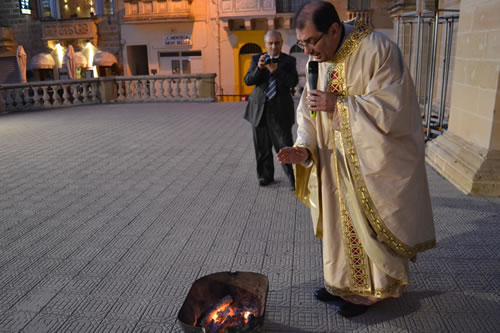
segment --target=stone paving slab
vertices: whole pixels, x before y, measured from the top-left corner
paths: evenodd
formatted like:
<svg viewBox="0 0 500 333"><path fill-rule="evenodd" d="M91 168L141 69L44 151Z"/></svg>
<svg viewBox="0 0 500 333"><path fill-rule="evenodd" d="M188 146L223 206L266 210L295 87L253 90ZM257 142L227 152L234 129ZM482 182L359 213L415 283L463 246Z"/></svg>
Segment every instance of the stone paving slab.
<svg viewBox="0 0 500 333"><path fill-rule="evenodd" d="M336 314L335 306L322 304L312 297L312 290L322 284L321 242L313 237L309 214L289 190L282 169L276 164L276 182L265 189L257 185L250 126L242 119L245 103L214 103L210 104L142 104L85 106L36 112L8 114L0 117L0 332L181 332L175 319L192 282L201 276L220 271L254 271L267 275L270 283L264 332L496 332L500 322L500 198L466 197L429 167L428 172L438 238L438 247L419 256L418 263L411 265L411 283L403 297L379 303L362 316L346 319Z"/></svg>

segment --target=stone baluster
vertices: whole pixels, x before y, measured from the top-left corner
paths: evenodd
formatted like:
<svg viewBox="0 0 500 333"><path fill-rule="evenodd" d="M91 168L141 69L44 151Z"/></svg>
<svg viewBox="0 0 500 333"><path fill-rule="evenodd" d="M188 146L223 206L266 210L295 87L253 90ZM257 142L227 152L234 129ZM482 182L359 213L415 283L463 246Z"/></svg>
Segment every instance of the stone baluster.
<svg viewBox="0 0 500 333"><path fill-rule="evenodd" d="M90 84L88 83L84 83L81 85L82 93L82 101L81 99L82 104L90 104L91 100L91 96L92 92L90 90Z"/></svg>
<svg viewBox="0 0 500 333"><path fill-rule="evenodd" d="M127 80L125 81L126 93L126 99L124 99L128 102L132 101L132 94L131 81Z"/></svg>
<svg viewBox="0 0 500 333"><path fill-rule="evenodd" d="M176 91L175 89L176 94L175 98L178 99L182 98L181 97L181 89L180 87L181 79L176 79Z"/></svg>
<svg viewBox="0 0 500 333"><path fill-rule="evenodd" d="M141 97L141 88L140 80L133 80L134 90L134 101L140 101Z"/></svg>
<svg viewBox="0 0 500 333"><path fill-rule="evenodd" d="M43 94L43 88L42 90L40 86L37 86L33 87L33 108L37 109L42 108ZM41 92L42 94L39 93Z"/></svg>
<svg viewBox="0 0 500 333"><path fill-rule="evenodd" d="M34 108L33 106L32 97L31 95L33 90L31 86L27 86L22 89L22 92L24 96L25 105L24 106L25 109L30 110Z"/></svg>
<svg viewBox="0 0 500 333"><path fill-rule="evenodd" d="M165 101L167 99L166 96L166 90L164 86L165 84L165 79L160 79L159 82L159 93L158 100L161 101Z"/></svg>
<svg viewBox="0 0 500 333"><path fill-rule="evenodd" d="M118 80L120 81L117 81L118 88L117 93L118 91L118 101L123 102L125 101L125 96L124 83L125 85L124 81Z"/></svg>
<svg viewBox="0 0 500 333"><path fill-rule="evenodd" d="M156 94L156 90L155 86L156 84L156 80L154 79L150 79L149 82L149 100L153 101L157 101L158 100Z"/></svg>
<svg viewBox="0 0 500 333"><path fill-rule="evenodd" d="M173 96L172 79L168 79L168 91L167 100L171 100L173 97Z"/></svg>
<svg viewBox="0 0 500 333"><path fill-rule="evenodd" d="M80 89L80 85L78 84L72 84L68 86L72 89L70 90L71 94L71 98L72 102L74 105L78 105L83 104L83 101L80 99L81 95L79 91Z"/></svg>
<svg viewBox="0 0 500 333"><path fill-rule="evenodd" d="M141 84L141 100L144 101L148 101L149 99L148 86L147 84L148 80L139 80Z"/></svg>
<svg viewBox="0 0 500 333"><path fill-rule="evenodd" d="M184 100L190 100L189 89L189 84L191 80L189 79L184 79L183 82L184 82L183 97Z"/></svg>
<svg viewBox="0 0 500 333"><path fill-rule="evenodd" d="M91 102L93 103L97 103L99 102L98 97L99 91L97 82L93 81L90 86L91 88L91 93L92 91L90 98L91 96Z"/></svg>
<svg viewBox="0 0 500 333"><path fill-rule="evenodd" d="M198 98L198 91L199 79L192 79L192 94L191 98L194 100Z"/></svg>
<svg viewBox="0 0 500 333"><path fill-rule="evenodd" d="M67 105L72 105L70 98L71 96L69 92L67 91L71 89L71 86L63 83L61 83L61 86L63 90L63 94L62 99L63 97L63 105L69 106Z"/></svg>
<svg viewBox="0 0 500 333"><path fill-rule="evenodd" d="M16 109L14 105L15 100L13 97L13 90L11 89L7 89L5 90L6 94L6 97L5 102L7 111L15 111Z"/></svg>
<svg viewBox="0 0 500 333"><path fill-rule="evenodd" d="M48 87L44 87L45 93L47 97L46 99L44 94L44 97L45 103L49 108L50 106L50 95L48 94L48 90L52 90L52 96L53 106L59 107L58 106L63 106L63 101L61 95L59 94L64 92L62 86L56 85L49 85Z"/></svg>
<svg viewBox="0 0 500 333"><path fill-rule="evenodd" d="M0 90L0 115L3 114L7 114L6 103L5 99L4 98L4 92Z"/></svg>
<svg viewBox="0 0 500 333"><path fill-rule="evenodd" d="M15 98L15 106L16 110L20 111L23 110L24 106L23 93L23 89L21 88L19 88L14 90Z"/></svg>

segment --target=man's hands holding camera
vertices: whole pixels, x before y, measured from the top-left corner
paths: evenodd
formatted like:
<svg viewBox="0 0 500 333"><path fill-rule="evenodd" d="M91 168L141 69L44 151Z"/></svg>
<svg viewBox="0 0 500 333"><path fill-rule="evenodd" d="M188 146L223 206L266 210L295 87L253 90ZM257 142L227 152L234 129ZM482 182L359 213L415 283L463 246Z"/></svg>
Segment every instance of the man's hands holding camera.
<svg viewBox="0 0 500 333"><path fill-rule="evenodd" d="M261 69L267 68L271 73L273 73L277 70L278 66L277 64L278 60L277 58L272 58L267 54L262 54L259 59L258 64L258 68Z"/></svg>

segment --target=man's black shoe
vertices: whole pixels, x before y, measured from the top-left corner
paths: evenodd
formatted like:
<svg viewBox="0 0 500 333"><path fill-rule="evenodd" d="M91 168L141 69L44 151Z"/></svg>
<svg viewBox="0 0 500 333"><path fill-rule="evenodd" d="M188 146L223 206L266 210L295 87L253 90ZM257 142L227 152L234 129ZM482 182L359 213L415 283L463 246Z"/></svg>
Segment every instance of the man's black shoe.
<svg viewBox="0 0 500 333"><path fill-rule="evenodd" d="M330 294L326 289L327 288L322 287L315 290L314 295L317 300L324 302L345 302L341 297Z"/></svg>
<svg viewBox="0 0 500 333"><path fill-rule="evenodd" d="M369 307L370 306L361 305L345 302L344 304L340 305L337 311L338 313L344 317L348 318L362 314L366 312Z"/></svg>
<svg viewBox="0 0 500 333"><path fill-rule="evenodd" d="M263 179L264 178L259 178L259 186L266 186L270 184L274 181L273 179L269 180Z"/></svg>

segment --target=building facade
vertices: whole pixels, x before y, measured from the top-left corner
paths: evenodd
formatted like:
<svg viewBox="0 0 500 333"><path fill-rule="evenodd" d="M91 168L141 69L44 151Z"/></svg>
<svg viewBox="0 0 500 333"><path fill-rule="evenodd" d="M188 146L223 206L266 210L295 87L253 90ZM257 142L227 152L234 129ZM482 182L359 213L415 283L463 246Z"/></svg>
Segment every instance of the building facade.
<svg viewBox="0 0 500 333"><path fill-rule="evenodd" d="M117 10L121 16L121 37L124 71L124 75L184 74L193 73L216 73L217 94L230 101L232 95L236 101L241 96L250 94L252 88L245 85L243 80L253 54L265 51L264 42L264 35L267 30L276 29L281 32L284 40L283 52L296 56L299 74L303 74L307 59L303 52L294 46L296 39L292 23L293 15L306 0L123 0L119 0ZM342 19L357 17L365 20L379 30L392 35L392 22L388 11L389 5L379 6L377 10L371 9L368 1L353 1L339 0L333 1Z"/></svg>
<svg viewBox="0 0 500 333"><path fill-rule="evenodd" d="M62 68L62 58L70 45L72 46L85 66L92 67L92 55L101 50L113 55L119 61L121 55L119 22L115 7L115 0L4 0L0 5L0 19L2 23L2 36L12 36L10 37L0 37L0 50L2 44L8 44L10 48L22 45L27 55L27 63L28 81L42 79L37 70L37 62L32 62L33 58L41 54L53 58L56 63L56 67ZM48 73L45 79L57 79L59 75L59 69L55 69L52 73ZM0 84L13 81L0 77ZM79 77L83 77L86 73L78 72Z"/></svg>

